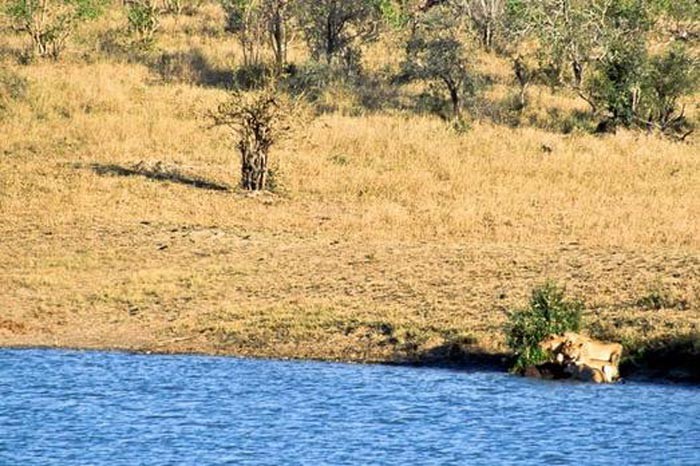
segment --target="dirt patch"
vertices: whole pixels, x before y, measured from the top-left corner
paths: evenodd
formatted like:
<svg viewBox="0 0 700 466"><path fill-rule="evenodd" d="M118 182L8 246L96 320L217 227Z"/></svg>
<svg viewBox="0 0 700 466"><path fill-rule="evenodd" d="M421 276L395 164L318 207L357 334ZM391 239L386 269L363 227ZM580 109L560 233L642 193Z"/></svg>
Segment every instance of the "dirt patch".
<svg viewBox="0 0 700 466"><path fill-rule="evenodd" d="M0 332L8 332L12 334L26 334L29 330L28 326L22 323L7 319L0 319Z"/></svg>

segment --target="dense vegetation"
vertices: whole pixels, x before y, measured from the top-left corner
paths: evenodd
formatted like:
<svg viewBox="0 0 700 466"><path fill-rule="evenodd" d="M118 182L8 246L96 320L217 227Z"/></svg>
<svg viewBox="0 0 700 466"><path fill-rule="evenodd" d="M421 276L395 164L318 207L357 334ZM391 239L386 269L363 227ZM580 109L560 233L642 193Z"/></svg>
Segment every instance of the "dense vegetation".
<svg viewBox="0 0 700 466"><path fill-rule="evenodd" d="M533 82L574 90L589 106L598 131L610 131L620 125L660 131L684 139L693 130L693 123L687 118L679 99L696 91L698 82L697 36L700 7L694 1L640 0L544 0L533 2L521 0L322 0L219 0L227 16L221 30L236 36L244 56L229 86L260 87L274 77L284 89L315 95L312 89L342 83L361 93L361 88L383 84L389 87L415 79L427 83L419 109L431 109L460 124L480 113L478 96L489 84L473 66L479 49L502 56L513 63L513 81L517 89L512 111L520 111L528 104L527 89ZM96 18L104 9L104 0L4 0L4 11L12 27L32 43L27 55L47 56L57 60L81 22ZM194 14L203 3L192 0L134 0L124 1L130 46L143 49L156 47L161 15ZM387 34L402 43L405 55L401 69L381 76L369 76L362 67L363 46ZM302 39L308 50L301 62L290 62L289 49L292 39Z"/></svg>

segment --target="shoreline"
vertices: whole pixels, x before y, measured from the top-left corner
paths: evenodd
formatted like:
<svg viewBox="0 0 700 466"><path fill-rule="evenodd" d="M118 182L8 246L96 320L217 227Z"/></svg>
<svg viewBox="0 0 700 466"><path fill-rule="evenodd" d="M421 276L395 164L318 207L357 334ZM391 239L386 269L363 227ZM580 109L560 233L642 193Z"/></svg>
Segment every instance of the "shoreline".
<svg viewBox="0 0 700 466"><path fill-rule="evenodd" d="M471 352L463 352L459 356L427 357L414 359L400 358L358 360L354 359L323 358L246 354L222 351L207 351L203 349L194 349L186 350L171 348L152 349L111 346L28 344L0 344L0 350L28 351L32 350L43 351L59 351L105 353L146 356L176 356L230 358L269 361L287 361L363 365L379 365L405 367L492 372L508 373L510 354L501 352L491 352L476 349ZM631 357L625 358L620 366L622 382L667 383L700 386L700 369L696 363L683 366L671 365L659 367L652 356L642 360L633 361ZM685 355L697 360L698 355Z"/></svg>

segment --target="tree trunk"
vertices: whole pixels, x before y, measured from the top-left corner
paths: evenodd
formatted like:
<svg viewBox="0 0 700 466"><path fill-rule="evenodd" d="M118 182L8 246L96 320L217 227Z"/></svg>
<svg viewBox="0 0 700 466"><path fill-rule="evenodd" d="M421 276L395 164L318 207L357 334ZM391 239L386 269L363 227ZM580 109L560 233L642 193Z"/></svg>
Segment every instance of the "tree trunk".
<svg viewBox="0 0 700 466"><path fill-rule="evenodd" d="M449 91L453 109L453 116L454 120L461 120L462 116L462 110L461 99L459 95L458 89L454 86L449 86Z"/></svg>
<svg viewBox="0 0 700 466"><path fill-rule="evenodd" d="M244 139L239 143L239 147L241 154L242 169L241 178L241 185L243 189L253 191L260 191L266 189L267 167L268 158L267 151L260 147L253 141Z"/></svg>
<svg viewBox="0 0 700 466"><path fill-rule="evenodd" d="M526 92L530 77L526 66L524 62L520 56L517 56L514 62L514 70L519 86L519 101L520 109L523 109L526 105Z"/></svg>
<svg viewBox="0 0 700 466"><path fill-rule="evenodd" d="M482 37L482 44L484 48L487 52L490 52L492 48L492 44L493 40L492 38L493 34L491 21L487 20L483 26Z"/></svg>
<svg viewBox="0 0 700 466"><path fill-rule="evenodd" d="M524 109L526 107L527 101L527 84L521 84L519 94L519 103L520 109Z"/></svg>
<svg viewBox="0 0 700 466"><path fill-rule="evenodd" d="M282 0L275 4L272 21L272 30L271 32L276 65L276 73L281 74L287 61L287 40L286 9L287 7L286 0Z"/></svg>
<svg viewBox="0 0 700 466"><path fill-rule="evenodd" d="M574 89L580 89L583 83L584 65L579 60L575 59L572 62L572 68L574 76Z"/></svg>

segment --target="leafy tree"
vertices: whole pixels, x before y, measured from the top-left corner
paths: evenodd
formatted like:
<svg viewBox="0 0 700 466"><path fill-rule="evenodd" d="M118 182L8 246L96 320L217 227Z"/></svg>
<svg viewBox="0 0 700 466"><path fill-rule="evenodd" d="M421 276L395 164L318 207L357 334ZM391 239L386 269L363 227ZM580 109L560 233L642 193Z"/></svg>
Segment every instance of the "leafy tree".
<svg viewBox="0 0 700 466"><path fill-rule="evenodd" d="M478 33L480 43L485 50L489 51L493 48L496 36L499 30L503 30L503 21L507 10L508 0L425 0L418 9L424 12L428 11L434 7L444 6L448 6L453 9L456 15L467 16Z"/></svg>
<svg viewBox="0 0 700 466"><path fill-rule="evenodd" d="M264 7L264 15L267 26L269 42L275 58L276 73L280 74L287 63L288 47L290 39L289 28L289 24L292 13L293 0L266 0Z"/></svg>
<svg viewBox="0 0 700 466"><path fill-rule="evenodd" d="M686 128L687 124L684 113L684 109L679 109L679 99L685 95L691 95L697 91L700 78L700 71L698 60L691 57L683 45L676 44L663 54L652 58L649 65L649 70L646 80L646 87L649 93L649 102L648 106L649 120L653 122L663 131L690 131ZM687 132L683 137L684 138L691 133Z"/></svg>
<svg viewBox="0 0 700 466"><path fill-rule="evenodd" d="M553 81L561 81L568 66L570 70L570 82L575 89L581 89L584 82L586 70L588 66L606 56L611 47L625 37L638 38L640 33L648 29L650 22L645 0L544 0L536 2L514 2L520 12L526 15L529 31L539 39L541 65L548 68Z"/></svg>
<svg viewBox="0 0 700 466"><path fill-rule="evenodd" d="M598 108L602 107L608 112L612 125L622 124L626 126L632 125L639 112L646 71L647 56L644 42L637 40L631 40L627 42L619 42L612 47L605 56L597 65L596 71L588 86L589 97L591 104Z"/></svg>
<svg viewBox="0 0 700 466"><path fill-rule="evenodd" d="M436 87L443 90L448 94L452 109L452 118L458 121L462 120L464 103L466 97L475 93L476 89L475 75L470 69L467 57L467 48L465 44L468 37L462 20L447 5L432 9L420 17L406 48L406 58L402 65L402 75L405 79L425 81Z"/></svg>
<svg viewBox="0 0 700 466"><path fill-rule="evenodd" d="M246 190L257 191L268 189L269 171L268 164L270 147L292 130L292 123L300 121L299 102L291 100L271 87L248 92L234 91L227 100L219 105L216 111L211 114L215 126L224 126L230 129L237 141L237 146L241 159L241 187Z"/></svg>
<svg viewBox="0 0 700 466"><path fill-rule="evenodd" d="M274 56L276 73L281 73L287 62L287 55L290 36L288 30L295 0L220 0L227 14L227 31L237 34L244 53L244 66L249 67L261 66L262 60L262 52L266 44L269 46Z"/></svg>
<svg viewBox="0 0 700 466"><path fill-rule="evenodd" d="M223 7L227 14L227 31L236 34L243 51L243 61L244 67L248 68L260 66L262 62L262 53L265 42L266 36L264 17L264 6L262 0L221 0Z"/></svg>
<svg viewBox="0 0 700 466"><path fill-rule="evenodd" d="M467 13L478 32L481 44L484 49L489 51L493 48L496 34L502 27L502 23L506 10L506 0L462 0Z"/></svg>
<svg viewBox="0 0 700 466"><path fill-rule="evenodd" d="M355 46L359 42L376 37L382 2L378 0L299 0L299 20L312 55L316 61L323 59L329 64L339 59L344 59L347 64L357 64L359 53Z"/></svg>
<svg viewBox="0 0 700 466"><path fill-rule="evenodd" d="M610 123L614 126L620 124L626 126L645 126L650 129L656 128L665 133L674 135L686 133L680 137L684 138L689 134L690 125L681 107L679 110L679 100L686 95L691 95L698 90L698 61L692 58L681 43L674 44L661 54L649 56L644 41L630 39L616 44L600 62L592 79L588 86L591 98L595 104L607 111Z"/></svg>
<svg viewBox="0 0 700 466"><path fill-rule="evenodd" d="M15 30L30 36L34 52L43 57L58 59L65 48L69 37L82 22L98 17L102 13L103 0L9 0L4 7L4 11L9 17Z"/></svg>

